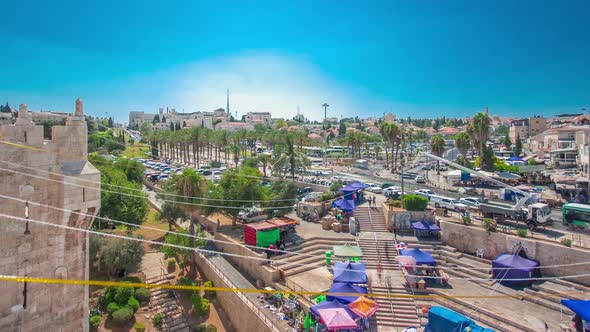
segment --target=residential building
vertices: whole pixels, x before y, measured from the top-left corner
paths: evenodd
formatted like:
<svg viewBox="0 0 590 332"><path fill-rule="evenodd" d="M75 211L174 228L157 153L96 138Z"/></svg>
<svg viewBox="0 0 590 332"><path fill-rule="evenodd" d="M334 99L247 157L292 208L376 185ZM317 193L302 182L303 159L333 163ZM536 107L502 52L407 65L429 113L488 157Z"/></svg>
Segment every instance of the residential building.
<svg viewBox="0 0 590 332"><path fill-rule="evenodd" d="M223 109L217 109L212 112L177 113L175 109L160 108L158 114L152 114L141 112L129 112L129 126L135 128L140 128L145 122L153 125L156 130L166 130L170 129L170 123L173 123L175 127L178 126L182 128L187 127L201 127L213 129L213 123L221 121L229 121L230 115ZM153 122L157 115L157 122Z"/></svg>
<svg viewBox="0 0 590 332"><path fill-rule="evenodd" d="M268 112L249 112L244 116L244 120L248 123L255 124L261 124L270 125L271 121L271 114Z"/></svg>
<svg viewBox="0 0 590 332"><path fill-rule="evenodd" d="M383 116L383 121L387 123L392 123L396 121L396 116L393 114L388 113Z"/></svg>
<svg viewBox="0 0 590 332"><path fill-rule="evenodd" d="M547 129L547 122L545 118L538 116L522 119L515 119L510 122L509 133L509 137L511 142L515 143L518 136L521 140L525 140L532 136L538 135L543 132Z"/></svg>

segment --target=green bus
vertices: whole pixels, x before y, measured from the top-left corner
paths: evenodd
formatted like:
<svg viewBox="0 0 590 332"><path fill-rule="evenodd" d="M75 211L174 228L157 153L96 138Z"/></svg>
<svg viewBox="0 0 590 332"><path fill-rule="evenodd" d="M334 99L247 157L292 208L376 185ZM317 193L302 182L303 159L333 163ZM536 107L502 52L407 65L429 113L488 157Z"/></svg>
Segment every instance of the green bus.
<svg viewBox="0 0 590 332"><path fill-rule="evenodd" d="M567 203L562 206L562 212L563 224L568 226L571 225L578 229L582 229L587 231L590 230L590 205L577 203Z"/></svg>

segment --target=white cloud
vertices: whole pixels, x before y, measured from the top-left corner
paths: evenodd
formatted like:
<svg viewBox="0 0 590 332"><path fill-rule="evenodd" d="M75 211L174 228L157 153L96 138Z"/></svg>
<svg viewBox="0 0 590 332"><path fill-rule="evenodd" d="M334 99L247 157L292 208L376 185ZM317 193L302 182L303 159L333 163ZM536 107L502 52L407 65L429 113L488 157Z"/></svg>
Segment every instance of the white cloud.
<svg viewBox="0 0 590 332"><path fill-rule="evenodd" d="M304 58L266 53L247 53L242 55L197 63L175 72L175 82L168 91L168 99L173 101L186 111L209 110L220 107L225 107L226 89L230 88L230 109L233 113L237 110L240 116L249 111L269 111L275 117L291 118L296 114L298 105L306 117L318 120L323 119L323 109L321 105L326 102L331 105L328 109L328 116L360 116L381 115L387 108L387 104L371 96L360 88L343 84L328 77Z"/></svg>

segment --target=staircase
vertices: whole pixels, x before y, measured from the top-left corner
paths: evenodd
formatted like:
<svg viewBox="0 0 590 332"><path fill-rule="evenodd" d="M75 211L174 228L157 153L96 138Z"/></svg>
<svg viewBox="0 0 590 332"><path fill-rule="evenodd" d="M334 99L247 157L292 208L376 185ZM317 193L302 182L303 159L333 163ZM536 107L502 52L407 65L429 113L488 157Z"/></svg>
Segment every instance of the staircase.
<svg viewBox="0 0 590 332"><path fill-rule="evenodd" d="M354 216L359 223L360 232L383 232L388 233L383 212L383 208L373 208L358 206L354 212ZM370 212L371 219L369 219L369 208Z"/></svg>
<svg viewBox="0 0 590 332"><path fill-rule="evenodd" d="M171 296L169 290L160 288L150 288L151 295L149 307L152 311L154 315L161 313L165 316L158 330L160 331L181 332L189 332L190 328L183 309L179 302L177 295ZM146 280L146 283L160 285L170 285L169 281L165 275L161 275Z"/></svg>
<svg viewBox="0 0 590 332"><path fill-rule="evenodd" d="M403 276L395 260L397 253L393 236L387 229L382 208L357 207L353 214L358 222L361 233L357 241L363 252L362 260L368 270L376 270L379 264L383 270L383 278L378 280L372 280L369 292L379 294L374 300L380 305L375 315L376 324L381 327L401 327L420 326L421 322L417 312L415 301L412 297L394 297L413 295L406 290L403 284Z"/></svg>

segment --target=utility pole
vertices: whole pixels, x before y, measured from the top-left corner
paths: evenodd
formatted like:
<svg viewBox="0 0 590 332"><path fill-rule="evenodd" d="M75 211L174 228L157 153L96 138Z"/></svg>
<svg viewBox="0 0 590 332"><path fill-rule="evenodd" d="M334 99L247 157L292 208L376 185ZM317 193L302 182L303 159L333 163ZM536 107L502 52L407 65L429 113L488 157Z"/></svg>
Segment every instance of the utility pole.
<svg viewBox="0 0 590 332"><path fill-rule="evenodd" d="M323 127L325 131L326 122L327 118L327 107L331 106L330 105L326 103L325 103L321 106L324 107L324 118Z"/></svg>
<svg viewBox="0 0 590 332"><path fill-rule="evenodd" d="M586 199L587 201L590 200L590 141L587 136L586 138L587 143L588 142L586 145L588 148L587 156L588 160L588 166L587 164L586 174L588 178L588 189L586 195ZM586 108L585 108L580 109L584 112L589 113L590 113ZM590 132L586 132L587 135L590 134Z"/></svg>

